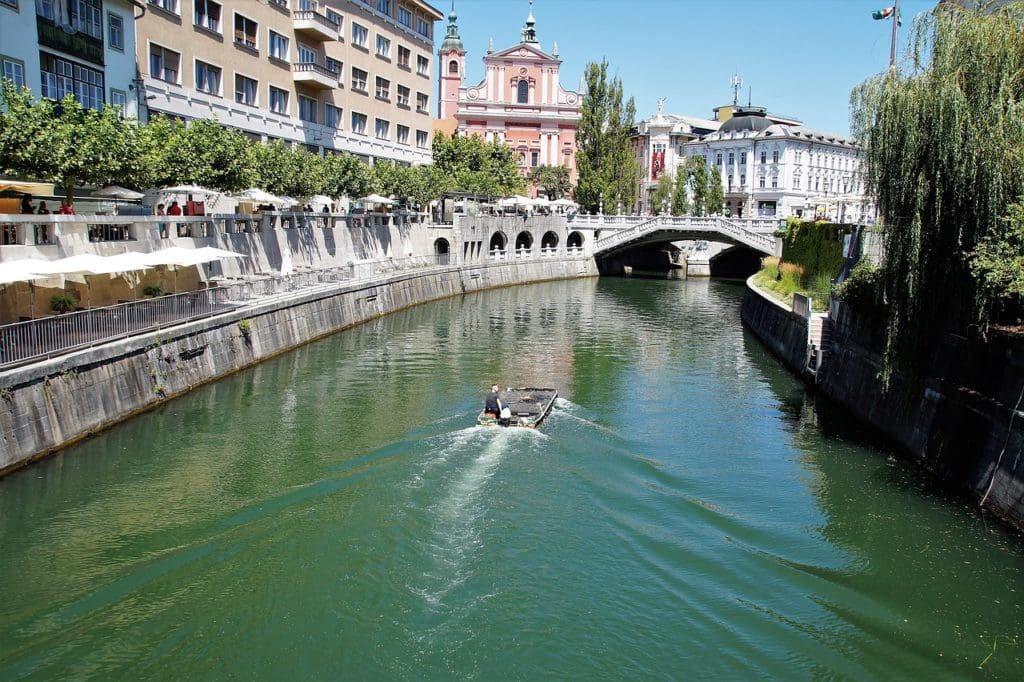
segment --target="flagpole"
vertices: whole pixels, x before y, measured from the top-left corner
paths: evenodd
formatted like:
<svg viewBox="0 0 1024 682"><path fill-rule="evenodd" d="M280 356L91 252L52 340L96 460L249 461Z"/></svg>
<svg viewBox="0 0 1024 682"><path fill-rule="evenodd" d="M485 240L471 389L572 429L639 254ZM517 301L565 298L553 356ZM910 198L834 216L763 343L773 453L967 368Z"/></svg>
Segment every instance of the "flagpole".
<svg viewBox="0 0 1024 682"><path fill-rule="evenodd" d="M894 7L894 11L892 19L893 23L890 56L890 61L889 65L890 69L895 68L896 62L896 54L898 38L898 32L900 12L899 7L899 0L895 0Z"/></svg>

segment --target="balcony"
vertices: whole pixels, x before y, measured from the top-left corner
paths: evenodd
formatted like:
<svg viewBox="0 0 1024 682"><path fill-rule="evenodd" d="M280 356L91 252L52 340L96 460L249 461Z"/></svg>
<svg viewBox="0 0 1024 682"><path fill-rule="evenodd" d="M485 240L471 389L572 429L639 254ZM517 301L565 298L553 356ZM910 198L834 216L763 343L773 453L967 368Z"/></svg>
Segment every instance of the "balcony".
<svg viewBox="0 0 1024 682"><path fill-rule="evenodd" d="M313 9L300 9L292 12L294 32L302 37L309 39L321 41L338 40L340 29L339 24Z"/></svg>
<svg viewBox="0 0 1024 682"><path fill-rule="evenodd" d="M293 78L296 83L301 83L319 89L325 89L329 90L336 89L339 84L340 74L314 62L297 62L292 64Z"/></svg>

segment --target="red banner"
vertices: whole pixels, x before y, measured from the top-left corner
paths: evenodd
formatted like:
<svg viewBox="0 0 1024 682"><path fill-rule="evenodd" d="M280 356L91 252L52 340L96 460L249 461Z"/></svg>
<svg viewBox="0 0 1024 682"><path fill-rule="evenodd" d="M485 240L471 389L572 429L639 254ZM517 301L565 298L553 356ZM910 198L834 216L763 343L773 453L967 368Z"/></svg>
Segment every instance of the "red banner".
<svg viewBox="0 0 1024 682"><path fill-rule="evenodd" d="M664 169L665 158L665 151L657 151L652 153L651 180L657 180L659 176Z"/></svg>

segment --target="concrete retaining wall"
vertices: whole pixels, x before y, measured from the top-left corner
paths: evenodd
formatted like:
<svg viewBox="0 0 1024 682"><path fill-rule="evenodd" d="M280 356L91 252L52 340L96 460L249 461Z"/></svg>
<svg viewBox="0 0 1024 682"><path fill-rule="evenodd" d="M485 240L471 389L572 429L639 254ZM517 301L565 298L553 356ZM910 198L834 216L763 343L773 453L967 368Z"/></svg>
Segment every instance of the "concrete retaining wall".
<svg viewBox="0 0 1024 682"><path fill-rule="evenodd" d="M879 433L951 489L979 501L1018 527L1024 527L1024 413L1018 405L1024 383L1024 343L1017 337L993 336L988 341L945 335L939 353L920 386L911 386L897 375L889 392L883 392L878 377L881 360L881 339L878 321L856 316L847 306L839 304L833 310L830 341L814 380L818 390ZM742 305L742 321L768 348L802 377L810 378L805 362L807 322L749 285Z"/></svg>
<svg viewBox="0 0 1024 682"><path fill-rule="evenodd" d="M246 307L224 315L183 325L172 330L135 337L6 372L0 378L0 473L6 473L84 437L206 383L323 336L418 303L483 289L548 280L597 275L592 258L473 264L408 271L365 282L341 283L332 288L297 294L292 298Z"/></svg>

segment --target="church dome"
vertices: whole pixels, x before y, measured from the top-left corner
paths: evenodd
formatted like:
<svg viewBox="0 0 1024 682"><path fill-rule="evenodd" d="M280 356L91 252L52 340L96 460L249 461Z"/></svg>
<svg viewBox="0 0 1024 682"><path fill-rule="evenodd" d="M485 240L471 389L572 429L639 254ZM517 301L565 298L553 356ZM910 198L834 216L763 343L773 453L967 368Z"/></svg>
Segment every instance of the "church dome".
<svg viewBox="0 0 1024 682"><path fill-rule="evenodd" d="M719 128L719 132L723 133L736 132L759 132L764 130L771 126L772 122L766 117L766 110L761 107L738 107L734 115Z"/></svg>

